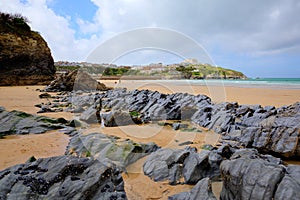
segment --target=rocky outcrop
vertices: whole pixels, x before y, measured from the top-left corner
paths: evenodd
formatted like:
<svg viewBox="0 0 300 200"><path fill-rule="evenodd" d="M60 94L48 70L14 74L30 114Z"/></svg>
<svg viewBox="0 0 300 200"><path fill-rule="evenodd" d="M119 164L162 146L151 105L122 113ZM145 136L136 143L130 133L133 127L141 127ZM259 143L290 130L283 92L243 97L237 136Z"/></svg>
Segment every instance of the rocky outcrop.
<svg viewBox="0 0 300 200"><path fill-rule="evenodd" d="M55 119L42 116L32 115L24 112L18 111L13 111L9 112L7 111L2 107L0 107L0 135L5 136L5 135L18 134L27 134L31 133L34 134L38 134L46 132L46 131L60 129L64 128L68 125L70 125L70 122L62 118Z"/></svg>
<svg viewBox="0 0 300 200"><path fill-rule="evenodd" d="M107 90L110 88L107 88L104 84L97 81L90 76L87 72L78 70L76 70L71 72L59 75L56 79L51 82L46 88L45 91L53 92L62 91L73 91L81 90L85 91L100 90Z"/></svg>
<svg viewBox="0 0 300 200"><path fill-rule="evenodd" d="M184 178L184 183L191 184L196 184L200 180L207 177L216 180L220 179L220 171L219 167L229 147L225 146L217 150L210 151L206 150L203 150L199 153L195 152L198 151L194 148L189 147L185 149L161 149L151 154L148 158L144 164L143 168L144 174L150 177L155 181L161 181L168 180L171 185L177 184L181 183L181 179Z"/></svg>
<svg viewBox="0 0 300 200"><path fill-rule="evenodd" d="M79 158L71 156L60 156L56 157L44 158L35 161L17 165L6 169L0 172L0 199L18 199L22 200L33 199L76 199L80 200L91 199L127 199L124 189L124 183L120 171L113 165L105 165L97 160L95 160L88 158Z"/></svg>
<svg viewBox="0 0 300 200"><path fill-rule="evenodd" d="M81 120L94 123L100 122L101 114L104 121L105 126L119 126L132 124L153 122L163 120L185 120L190 121L200 126L216 132L222 135L222 142L237 146L241 146L249 148L253 147L264 153L269 153L285 157L300 157L300 144L299 140L300 134L300 104L299 102L289 106L285 106L278 108L271 106L263 107L259 105L240 105L236 103L225 102L216 104L212 103L210 98L204 95L195 95L179 93L171 94L163 94L156 91L142 90L127 91L126 89L116 89L101 93L84 95L73 92L67 97L62 97L64 100L68 98L73 107L68 110L81 114ZM173 128L178 129L181 125L175 124Z"/></svg>
<svg viewBox="0 0 300 200"><path fill-rule="evenodd" d="M225 200L230 200L234 199L241 200L251 199L255 200L264 199L299 199L299 189L300 191L299 178L300 166L291 165L285 166L281 164L281 160L269 155L260 155L255 149L245 149L236 151L231 157L230 160L226 160L222 162L220 167L223 180L223 186L220 199Z"/></svg>
<svg viewBox="0 0 300 200"><path fill-rule="evenodd" d="M198 182L192 189L191 191L187 192L183 192L169 197L168 200L217 200L212 191L211 183L210 182L209 178L204 178Z"/></svg>
<svg viewBox="0 0 300 200"><path fill-rule="evenodd" d="M22 17L7 15L9 14L0 13L0 80L0 85L37 85L48 84L55 78L55 71L54 62L49 48L44 40L39 33L30 30L30 28Z"/></svg>
<svg viewBox="0 0 300 200"><path fill-rule="evenodd" d="M148 144L134 142L130 140L126 139L121 139L117 137L112 136L108 136L100 133L90 133L92 134L85 135L77 134L71 138L66 151L66 154L79 156L82 157L92 157L104 163L113 163L122 169L128 165L149 154L155 151L160 148L156 144L152 143L146 143Z"/></svg>

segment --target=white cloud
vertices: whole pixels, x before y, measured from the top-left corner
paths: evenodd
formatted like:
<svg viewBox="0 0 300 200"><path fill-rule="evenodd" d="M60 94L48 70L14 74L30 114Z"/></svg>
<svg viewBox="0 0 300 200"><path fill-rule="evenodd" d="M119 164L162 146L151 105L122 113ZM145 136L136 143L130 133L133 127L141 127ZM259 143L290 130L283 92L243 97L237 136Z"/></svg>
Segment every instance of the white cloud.
<svg viewBox="0 0 300 200"><path fill-rule="evenodd" d="M201 0L203 1L190 0L186 1L162 0L117 0L113 1L105 0L92 0L99 8L96 17L100 23L105 33L117 33L139 27L144 27L156 25L157 27L168 28L185 33L192 37L198 41L207 45L219 45L226 48L245 53L266 52L278 52L285 51L290 47L299 45L300 35L300 25L297 19L300 19L300 6L297 0L286 1L272 0L261 1L257 0L244 2L236 0L221 1Z"/></svg>
<svg viewBox="0 0 300 200"><path fill-rule="evenodd" d="M47 7L47 0L29 0L26 2L22 3L17 0L2 0L0 3L1 11L3 12L18 13L22 10L21 14L25 16L29 19L30 23L32 29L37 31L41 33L41 34L47 42L52 52L53 57L57 60L75 60L80 61L84 60L90 51L96 47L98 39L95 35L87 39L76 39L74 35L76 31L70 28L70 17L63 17L58 15L52 10Z"/></svg>
<svg viewBox="0 0 300 200"><path fill-rule="evenodd" d="M53 53L55 60L83 60L91 50L95 48L100 42L122 32L141 27L158 27L172 29L186 34L205 46L210 47L216 46L227 51L231 51L246 54L261 55L279 53L289 51L300 52L300 23L297 22L300 18L300 3L296 0L283 1L277 0L267 0L263 1L259 0L246 1L232 0L223 1L199 0L189 0L185 1L175 0L90 0L99 8L95 14L93 21L71 17L63 17L58 15L52 10L47 7L48 0L29 0L25 3L21 3L17 0L1 0L0 7L2 11L15 12L21 12L30 19L32 28L39 31L47 41ZM73 30L70 26L70 20L74 20L79 26L81 30ZM83 32L83 36L92 35L81 39L75 38L75 31Z"/></svg>

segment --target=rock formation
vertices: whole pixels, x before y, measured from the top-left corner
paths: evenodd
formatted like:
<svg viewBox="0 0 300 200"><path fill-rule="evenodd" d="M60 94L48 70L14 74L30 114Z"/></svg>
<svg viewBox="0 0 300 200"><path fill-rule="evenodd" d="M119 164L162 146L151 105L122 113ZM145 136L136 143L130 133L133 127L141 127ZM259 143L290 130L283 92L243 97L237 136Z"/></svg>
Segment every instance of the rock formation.
<svg viewBox="0 0 300 200"><path fill-rule="evenodd" d="M160 148L156 144L152 143L148 143L146 144L134 142L130 140L126 140L118 138L119 137L109 136L99 133L94 133L86 135L76 134L71 138L66 151L66 154L79 156L86 157L92 157L104 163L113 163L122 169L128 165L149 154L155 151Z"/></svg>
<svg viewBox="0 0 300 200"><path fill-rule="evenodd" d="M198 182L193 188L191 191L187 192L183 192L169 197L168 200L217 200L212 191L211 184L209 178L204 178Z"/></svg>
<svg viewBox="0 0 300 200"><path fill-rule="evenodd" d="M66 91L81 90L85 91L98 90L108 90L108 88L102 83L97 82L97 81L90 76L87 72L78 70L74 70L74 71L64 74L59 75L59 76L48 85L45 90L54 92L61 91Z"/></svg>
<svg viewBox="0 0 300 200"><path fill-rule="evenodd" d="M32 115L24 112L16 111L7 112L3 107L0 107L0 135L5 136L5 135L18 134L30 134L28 133L39 134L51 130L61 129L66 127L66 125L70 124L70 122L62 118L55 119L42 116Z"/></svg>
<svg viewBox="0 0 300 200"><path fill-rule="evenodd" d="M299 199L299 192L300 188L299 179L300 166L292 165L285 166L281 164L281 160L271 156L258 154L257 150L251 149L237 150L231 157L230 160L223 161L220 166L223 179L223 186L220 199L225 200L230 200L234 199L241 200L249 199L253 200L266 199Z"/></svg>
<svg viewBox="0 0 300 200"><path fill-rule="evenodd" d="M54 62L46 42L38 32L31 31L24 18L20 16L13 16L4 13L0 13L0 85L37 85L48 84L55 78L55 71Z"/></svg>
<svg viewBox="0 0 300 200"><path fill-rule="evenodd" d="M223 160L223 156L225 156L225 149L229 147L223 146L219 151L213 150L214 151L203 150L199 153L197 153L195 148L177 149L161 149L151 154L146 161L143 166L144 174L150 177L155 181L161 181L168 180L170 184L174 185L182 182L179 181L184 177L184 183L191 184L196 184L200 180L207 177L216 180L220 179L220 170L219 168L220 164Z"/></svg>
<svg viewBox="0 0 300 200"><path fill-rule="evenodd" d="M163 94L156 91L142 90L127 91L126 89L115 89L103 93L83 95L77 95L73 92L69 97L70 101L73 105L73 112L78 111L82 115L81 119L94 119L93 122L97 122L97 108L102 108L101 112L105 122L106 126L114 126L131 124L136 123L144 123L162 120L184 120L191 121L201 126L222 134L222 142L231 144L236 146L253 147L257 149L261 152L276 154L285 157L300 156L300 144L299 140L300 132L300 103L296 103L292 105L276 108L271 106L263 107L259 105L240 105L236 103L230 103L226 102L217 104L212 103L210 98L204 95L195 95L179 93L171 94Z"/></svg>
<svg viewBox="0 0 300 200"><path fill-rule="evenodd" d="M17 165L6 169L0 172L0 199L18 199L22 200L33 199L75 199L79 200L96 199L127 199L124 189L124 183L120 171L113 165L105 165L97 160L94 160L90 158L79 158L71 156L57 156L59 157L42 158L35 161Z"/></svg>

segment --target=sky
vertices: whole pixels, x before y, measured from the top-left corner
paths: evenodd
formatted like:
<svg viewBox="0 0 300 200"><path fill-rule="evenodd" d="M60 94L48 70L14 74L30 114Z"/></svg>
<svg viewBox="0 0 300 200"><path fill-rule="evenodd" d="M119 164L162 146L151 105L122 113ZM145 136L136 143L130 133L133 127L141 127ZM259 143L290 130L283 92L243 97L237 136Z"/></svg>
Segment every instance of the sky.
<svg viewBox="0 0 300 200"><path fill-rule="evenodd" d="M281 77L300 78L300 0L254 0L250 1L230 0L223 1L215 0L78 0L0 0L0 12L19 13L28 18L32 29L39 32L48 43L55 61L86 61L90 54L110 40L119 41L117 46L128 45L132 41L139 42L142 36L138 37L134 35L125 37L122 42L118 36L131 31L147 28L151 28L167 30L175 35L181 35L198 44L202 49L196 49L210 58L212 63L216 65L241 71L249 77ZM158 48L154 49L149 48L149 42L148 46L122 54L113 61L117 64L144 64L161 62L166 64L182 61L182 56L172 53L172 49L168 51L163 51ZM149 36L150 42L159 38L161 42L173 39L173 48L183 46L176 37L164 38L159 34ZM109 54L114 49L109 47L105 53Z"/></svg>

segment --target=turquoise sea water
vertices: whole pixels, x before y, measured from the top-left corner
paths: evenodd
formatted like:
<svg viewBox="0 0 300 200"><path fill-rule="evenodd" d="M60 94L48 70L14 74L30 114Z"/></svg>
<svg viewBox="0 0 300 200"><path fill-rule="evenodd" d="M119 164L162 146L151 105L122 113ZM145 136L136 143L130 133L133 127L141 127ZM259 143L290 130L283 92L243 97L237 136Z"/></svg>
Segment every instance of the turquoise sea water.
<svg viewBox="0 0 300 200"><path fill-rule="evenodd" d="M196 84L203 85L220 85L238 87L243 87L247 88L254 87L261 87L277 89L295 89L300 90L300 78L259 78L261 79L256 79L236 80L189 80L189 81L192 85Z"/></svg>
<svg viewBox="0 0 300 200"><path fill-rule="evenodd" d="M152 80L146 81L149 82L159 82L161 83L166 82L170 82L177 85L188 84L194 85L219 86L231 86L235 87L252 88L257 88L255 87L262 88L283 89L291 89L300 90L300 78L259 78L261 79L257 79L235 80L204 80Z"/></svg>

